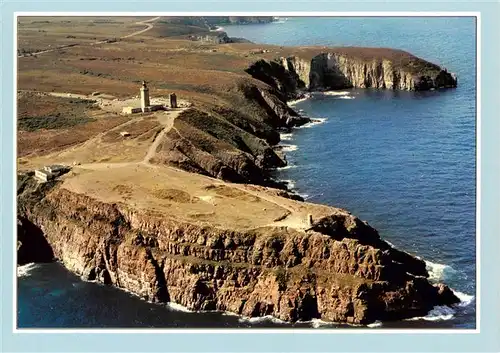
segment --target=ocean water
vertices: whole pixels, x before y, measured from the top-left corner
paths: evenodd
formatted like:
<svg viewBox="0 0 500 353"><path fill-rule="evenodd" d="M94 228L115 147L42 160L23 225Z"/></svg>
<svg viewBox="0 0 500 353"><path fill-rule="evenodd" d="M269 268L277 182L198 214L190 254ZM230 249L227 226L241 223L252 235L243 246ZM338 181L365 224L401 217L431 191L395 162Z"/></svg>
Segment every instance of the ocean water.
<svg viewBox="0 0 500 353"><path fill-rule="evenodd" d="M319 119L319 123L309 125L282 136L282 144L287 145L288 166L277 171L276 178L289 181L290 186L309 201L323 203L347 209L377 229L382 237L399 248L414 254L427 261L433 280L444 282L456 291L466 295L463 310L451 316L444 312L434 317L446 318L451 327L475 328L475 300L470 298L476 294L476 206L476 67L475 18L292 18L272 24L248 26L234 26L225 28L230 36L243 37L255 42L284 45L366 46L402 49L422 58L445 67L458 75L458 89L423 92L408 92L368 89L355 89L319 94L293 104L295 109L308 116Z"/></svg>
<svg viewBox="0 0 500 353"><path fill-rule="evenodd" d="M474 328L476 303L475 240L475 127L475 23L473 18L290 18L277 23L224 27L230 36L243 37L255 42L282 45L374 46L402 49L445 67L458 75L458 89L417 93L368 90L351 90L314 95L309 99L294 104L294 108L320 121L282 135L289 166L276 171L276 178L289 181L291 187L309 201L323 203L347 209L377 229L382 237L398 248L408 251L427 261L432 280L445 282L461 297L462 303L453 309L437 307L425 317L412 320L371 325L384 328ZM292 325L283 323L271 318L247 319L221 313L192 313L181 307L152 304L121 290L82 280L65 270L59 263L28 265L18 268L18 327L96 327L185 328L218 327L289 328L293 327L344 328L349 326L328 324L317 321Z"/></svg>

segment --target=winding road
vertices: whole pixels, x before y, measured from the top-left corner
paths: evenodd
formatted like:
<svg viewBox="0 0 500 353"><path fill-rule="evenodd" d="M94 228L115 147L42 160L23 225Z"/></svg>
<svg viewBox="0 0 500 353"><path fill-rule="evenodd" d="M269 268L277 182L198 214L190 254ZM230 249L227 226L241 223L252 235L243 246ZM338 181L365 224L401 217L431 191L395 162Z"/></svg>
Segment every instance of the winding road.
<svg viewBox="0 0 500 353"><path fill-rule="evenodd" d="M132 37L143 33L153 28L154 27L152 23L151 25L150 22L153 22L159 19L160 19L160 17L156 17L150 19L138 22L136 22L136 24L140 25L144 25L148 26L144 29L130 34L122 37L119 39L123 39Z"/></svg>
<svg viewBox="0 0 500 353"><path fill-rule="evenodd" d="M150 23L162 18L160 16L150 19L137 22L134 24L141 25L145 25L146 28L121 37L118 39L124 39L139 35L148 31L154 27L154 25ZM81 46L81 44L74 43L76 44L72 44L61 46L56 48L43 50L34 52L28 54L18 55L18 58L29 57L34 55L38 55L72 47ZM111 43L117 43L115 42L111 42L108 40L102 40L94 42L87 44L91 46L100 44Z"/></svg>

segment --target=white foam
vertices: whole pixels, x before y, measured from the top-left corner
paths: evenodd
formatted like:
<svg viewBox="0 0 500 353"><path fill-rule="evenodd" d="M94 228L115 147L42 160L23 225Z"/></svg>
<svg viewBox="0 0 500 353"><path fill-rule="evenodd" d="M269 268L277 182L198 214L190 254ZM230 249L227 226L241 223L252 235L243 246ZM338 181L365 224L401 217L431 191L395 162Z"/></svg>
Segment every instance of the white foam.
<svg viewBox="0 0 500 353"><path fill-rule="evenodd" d="M301 126L296 127L297 129L308 128L314 127L314 126L322 124L326 122L327 120L327 118L314 118L316 119L311 119L311 122L305 124Z"/></svg>
<svg viewBox="0 0 500 353"><path fill-rule="evenodd" d="M25 277L30 276L32 271L39 266L35 263L30 263L25 265L17 267L17 277Z"/></svg>
<svg viewBox="0 0 500 353"><path fill-rule="evenodd" d="M347 91L325 91L323 92L319 92L316 94L331 96L347 96L351 93Z"/></svg>
<svg viewBox="0 0 500 353"><path fill-rule="evenodd" d="M170 302L169 302L165 304L168 308L173 310L176 311L191 313L196 313L196 311L191 310L184 306L176 303Z"/></svg>
<svg viewBox="0 0 500 353"><path fill-rule="evenodd" d="M354 327L361 327L364 325L348 323L343 323L328 321L324 321L320 319L316 318L315 318L308 321L297 321L298 324L310 324L312 328L317 328L325 326L329 326L344 325Z"/></svg>
<svg viewBox="0 0 500 353"><path fill-rule="evenodd" d="M288 145L278 145L280 146L282 151L286 152L290 152L295 151L299 148L295 145L291 145L292 144Z"/></svg>
<svg viewBox="0 0 500 353"><path fill-rule="evenodd" d="M241 317L237 320L241 322L256 323L271 322L275 324L287 324L287 322L270 315L265 315L267 316L257 317Z"/></svg>
<svg viewBox="0 0 500 353"><path fill-rule="evenodd" d="M437 282L442 281L450 275L454 274L456 271L450 266L429 261L425 261L426 265L426 268L429 273L429 281L433 282Z"/></svg>
<svg viewBox="0 0 500 353"><path fill-rule="evenodd" d="M377 321L374 322L367 325L367 327L372 328L381 327L383 325L382 322L377 320Z"/></svg>
<svg viewBox="0 0 500 353"><path fill-rule="evenodd" d="M416 320L437 321L442 321L449 320L453 319L456 312L456 307L463 307L467 306L472 303L474 299L474 295L469 295L461 292L455 291L451 289L456 296L460 299L460 303L451 306L435 306L426 316L410 318L405 320L412 321Z"/></svg>
<svg viewBox="0 0 500 353"><path fill-rule="evenodd" d="M277 170L285 170L292 169L298 167L295 165L288 165L286 166L277 168Z"/></svg>
<svg viewBox="0 0 500 353"><path fill-rule="evenodd" d="M310 96L309 94L305 94L304 97L296 100L292 100L287 102L288 106L293 106L310 98Z"/></svg>
<svg viewBox="0 0 500 353"><path fill-rule="evenodd" d="M291 140L293 136L293 134L291 133L281 133L280 136L280 140Z"/></svg>
<svg viewBox="0 0 500 353"><path fill-rule="evenodd" d="M327 322L320 319L313 319L308 322L309 323L311 323L311 326L314 328L318 328L324 326L330 326L335 324L331 322Z"/></svg>
<svg viewBox="0 0 500 353"><path fill-rule="evenodd" d="M352 94L352 92L344 91L325 91L323 92L315 92L316 95L330 96L334 97L338 99L355 99L355 98Z"/></svg>
<svg viewBox="0 0 500 353"><path fill-rule="evenodd" d="M460 303L456 305L462 307L468 306L470 304L471 304L475 297L474 295L468 295L468 294L457 291L452 290L455 295L460 299Z"/></svg>
<svg viewBox="0 0 500 353"><path fill-rule="evenodd" d="M410 321L422 320L429 321L444 321L452 319L454 317L455 311L453 308L446 306L436 306L425 316L419 317L415 317L407 319L405 320Z"/></svg>
<svg viewBox="0 0 500 353"><path fill-rule="evenodd" d="M282 182L286 183L289 189L293 189L295 186L295 182L292 180L282 180Z"/></svg>
<svg viewBox="0 0 500 353"><path fill-rule="evenodd" d="M384 241L393 248L397 248L393 245L395 244L393 244L387 240L385 238Z"/></svg>

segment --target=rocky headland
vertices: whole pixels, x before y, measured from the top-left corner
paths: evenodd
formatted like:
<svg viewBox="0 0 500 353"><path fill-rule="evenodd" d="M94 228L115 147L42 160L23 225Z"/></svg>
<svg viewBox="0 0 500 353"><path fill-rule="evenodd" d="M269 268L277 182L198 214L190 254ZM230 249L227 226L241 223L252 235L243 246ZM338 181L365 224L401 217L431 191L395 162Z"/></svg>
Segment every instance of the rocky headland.
<svg viewBox="0 0 500 353"><path fill-rule="evenodd" d="M367 324L377 320L392 320L424 315L436 305L450 305L460 301L447 286L429 284L425 262L396 249L381 239L376 230L344 210L297 201L288 192L248 185L240 186L216 182L212 179L192 174L186 183L199 185L188 193L177 187L161 200L137 206L133 201L144 197L132 192L127 199L116 193L117 185L111 184L92 197L80 193L82 186L91 181L104 180L104 175L79 171L63 181L38 184L31 178L25 178L18 197L20 248L26 254L35 246L38 258L47 261L55 256L70 270L88 279L123 288L153 302L174 302L193 310L221 310L251 317L271 315L286 321L306 321L316 318L326 321ZM129 178L117 182L121 189L126 181L140 190L147 184ZM42 233L50 247L39 246ZM160 174L167 181L173 178L167 171ZM126 170L118 169L116 173L127 174Z"/></svg>
<svg viewBox="0 0 500 353"><path fill-rule="evenodd" d="M457 76L436 65L414 56L407 52L398 50L383 48L368 48L344 47L342 48L329 48L323 51L313 50L300 55L292 55L272 60L260 60L251 65L246 71L254 77L272 86L290 98L296 98L302 91L318 91L357 88L369 88L399 90L411 90L415 91L457 87Z"/></svg>
<svg viewBox="0 0 500 353"><path fill-rule="evenodd" d="M18 174L18 263L59 260L70 270L86 278L125 289L153 302L175 302L193 310L220 310L253 317L270 315L291 322L315 319L356 324L368 324L377 320L395 320L424 315L436 305L453 305L460 301L446 285L429 283L425 261L389 246L370 225L342 209L307 203L270 177L269 170L286 165L286 160L273 149L280 141L279 132L311 122L310 118L299 115L286 103L311 91L356 88L370 88L400 90L425 90L457 87L457 78L442 68L403 51L371 48L269 48L256 53L250 43L224 44L216 42L209 54L218 58L220 47L226 45L239 56L236 66L218 73L219 81L192 88L194 104L177 115L168 130L145 120L154 129L139 138L156 143L153 156L141 162L120 159L121 163L109 163L113 155L73 167L72 171L56 180L40 184L27 172ZM72 157L72 151L61 154L61 164ZM112 138L103 133L104 142ZM92 144L83 143L86 149Z"/></svg>

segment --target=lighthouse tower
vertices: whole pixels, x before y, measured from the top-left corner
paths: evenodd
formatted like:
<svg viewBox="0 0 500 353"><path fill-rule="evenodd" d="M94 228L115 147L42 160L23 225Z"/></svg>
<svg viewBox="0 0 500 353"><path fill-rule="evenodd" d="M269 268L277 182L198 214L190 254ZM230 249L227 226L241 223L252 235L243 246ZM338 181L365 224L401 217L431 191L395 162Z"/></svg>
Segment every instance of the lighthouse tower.
<svg viewBox="0 0 500 353"><path fill-rule="evenodd" d="M142 86L140 89L141 102L141 106L142 112L146 112L146 108L150 106L149 94L149 90L147 86L145 81L142 82Z"/></svg>

